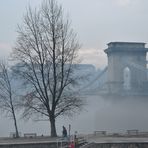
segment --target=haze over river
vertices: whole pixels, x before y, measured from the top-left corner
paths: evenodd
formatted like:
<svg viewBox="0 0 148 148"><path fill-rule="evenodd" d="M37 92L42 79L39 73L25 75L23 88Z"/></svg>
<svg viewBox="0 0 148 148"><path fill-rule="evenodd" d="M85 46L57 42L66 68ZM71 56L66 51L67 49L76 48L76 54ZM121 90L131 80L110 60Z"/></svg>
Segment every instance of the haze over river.
<svg viewBox="0 0 148 148"><path fill-rule="evenodd" d="M68 125L71 124L71 133L74 133L74 131L78 131L78 133L92 133L97 130L104 130L110 132L126 132L126 130L131 129L137 129L141 131L148 131L148 98L140 98L142 97L136 98L118 98L114 99L108 98L104 98L100 96L96 95L92 96L88 96L83 98L86 100L86 104L83 109L81 113L69 118L65 117L64 118L62 117L57 120L57 131L58 135L61 135L62 127L64 124L68 129ZM19 126L19 130L22 134L23 136L23 133L36 133L39 135L48 135L49 133L49 122L47 121L41 121L37 122L37 121L33 122L32 120L26 121L24 123L24 121L20 119L18 120ZM12 133L13 131L13 122L10 120L1 117L0 120L0 136L9 136L11 131Z"/></svg>

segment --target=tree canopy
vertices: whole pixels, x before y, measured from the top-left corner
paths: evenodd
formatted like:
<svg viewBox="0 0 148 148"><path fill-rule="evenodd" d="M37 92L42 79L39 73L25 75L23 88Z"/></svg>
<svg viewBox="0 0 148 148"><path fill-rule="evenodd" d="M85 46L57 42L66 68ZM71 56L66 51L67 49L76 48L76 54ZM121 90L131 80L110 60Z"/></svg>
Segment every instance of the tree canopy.
<svg viewBox="0 0 148 148"><path fill-rule="evenodd" d="M24 113L24 117L28 116L30 117L35 114L48 117L51 127L51 136L57 136L55 124L55 120L58 116L71 114L77 110L80 109L83 104L83 102L79 96L78 93L74 92L74 86L78 85L80 78L77 74L77 77L74 73L76 69L76 65L75 65L78 61L77 54L80 47L77 37L72 28L69 18L64 17L63 10L62 6L58 4L56 0L45 0L39 9L33 9L29 7L26 14L23 19L23 23L18 28L18 35L15 48L13 51L13 58L17 63L13 70L23 81L23 85L26 86L23 97L23 104L25 108Z"/></svg>

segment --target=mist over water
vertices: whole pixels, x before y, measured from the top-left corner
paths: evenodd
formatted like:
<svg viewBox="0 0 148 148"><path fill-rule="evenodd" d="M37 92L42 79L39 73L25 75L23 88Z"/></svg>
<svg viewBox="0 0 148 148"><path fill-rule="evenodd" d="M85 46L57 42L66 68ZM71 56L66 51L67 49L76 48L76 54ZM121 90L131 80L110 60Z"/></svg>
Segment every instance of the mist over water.
<svg viewBox="0 0 148 148"><path fill-rule="evenodd" d="M110 133L111 132L121 132L125 133L127 131L125 130L133 129L137 129L141 131L148 131L148 98L138 97L126 97L118 98L120 97L114 98L115 97L109 98L110 97L105 98L98 95L94 95L92 96L88 96L84 97L86 104L83 109L79 114L75 114L74 116L69 118L65 117L61 117L56 121L57 131L58 135L61 135L62 131L62 127L64 124L68 130L68 125L71 124L71 134L72 134L76 131L78 131L78 133L83 133L85 134L92 133L95 131L104 130ZM37 121L34 122L31 120L24 122L25 121L19 119L18 122L19 126L19 130L22 134L23 137L23 133L37 133L37 135L49 135L50 128L49 127L49 122L47 121L41 121L37 122ZM12 121L2 117L0 119L0 136L9 136L11 131L12 133L14 130Z"/></svg>
<svg viewBox="0 0 148 148"><path fill-rule="evenodd" d="M140 131L148 131L148 96L146 97L135 96L131 97L114 97L106 96L108 97L101 96L97 94L99 90L98 85L99 84L98 79L95 81L97 84L93 84L94 86L90 85L88 89L93 90L96 90L96 93L92 91L90 95L84 95L83 98L86 104L80 113L78 113L71 117L61 117L57 119L56 124L58 136L62 134L62 128L63 124L68 130L69 123L71 126L71 135L76 131L79 133L90 134L95 132L93 131L104 131L116 133L116 132L120 132L124 133L128 130L132 129L136 129ZM45 120L41 121L32 121L32 119L25 121L19 118L19 113L18 116L18 128L21 133L22 137L24 133L37 133L37 135L50 135L50 125L49 121ZM0 137L9 136L11 132L14 132L13 120L6 119L2 112L0 118ZM98 75L100 71L96 69L90 65L80 65L82 74L86 73L90 73L91 79L90 77L90 82L94 80ZM81 88L88 85L86 81ZM102 78L102 82L103 80L106 78ZM93 88L98 88L98 89Z"/></svg>
<svg viewBox="0 0 148 148"><path fill-rule="evenodd" d="M108 132L121 132L125 134L126 130L137 129L141 131L148 131L148 98L144 97L126 97L118 98L120 97L114 98L109 98L111 97L104 98L100 96L89 96L85 99L87 100L87 104L85 107L84 111L79 115L75 117L70 121L69 122L72 126L72 130L74 131L75 130L79 132L80 133L92 133L95 131L104 130Z"/></svg>

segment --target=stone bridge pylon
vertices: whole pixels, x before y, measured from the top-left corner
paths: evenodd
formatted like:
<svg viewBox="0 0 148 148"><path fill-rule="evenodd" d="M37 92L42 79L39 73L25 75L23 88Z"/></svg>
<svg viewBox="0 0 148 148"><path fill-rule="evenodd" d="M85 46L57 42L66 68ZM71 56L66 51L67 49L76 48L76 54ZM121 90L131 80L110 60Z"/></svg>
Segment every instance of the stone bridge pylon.
<svg viewBox="0 0 148 148"><path fill-rule="evenodd" d="M107 85L107 91L111 93L129 92L134 93L144 93L148 91L148 87L147 68L146 53L147 55L148 48L145 48L145 43L131 42L111 42L109 43L108 44L108 48L104 50L108 57L108 64Z"/></svg>

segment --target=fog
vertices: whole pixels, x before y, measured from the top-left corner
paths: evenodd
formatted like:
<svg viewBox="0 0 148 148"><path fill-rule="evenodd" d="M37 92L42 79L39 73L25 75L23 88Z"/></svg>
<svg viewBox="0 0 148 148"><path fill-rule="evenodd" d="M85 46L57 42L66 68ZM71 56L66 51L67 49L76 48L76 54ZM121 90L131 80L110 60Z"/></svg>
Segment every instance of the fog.
<svg viewBox="0 0 148 148"><path fill-rule="evenodd" d="M125 97L119 98L108 98L110 97L105 98L98 95L93 95L95 96L85 96L83 99L85 100L86 104L83 109L79 114L75 114L75 116L69 118L65 117L62 117L57 120L57 125L56 123L58 135L61 135L62 127L62 125L65 125L68 129L68 125L71 124L71 132L73 135L74 131L78 131L78 133L92 133L97 130L104 130L110 133L111 132L121 132L125 134L126 130L133 129L137 129L141 131L148 131L148 113L147 115L148 109L148 102L147 98L137 97L136 98L132 97L124 98ZM49 123L48 121L31 121L33 120L26 121L20 120L18 121L19 125L19 130L23 136L23 133L36 133L39 135L49 135L50 128ZM14 130L12 121L1 117L0 128L0 136L9 136L11 131L12 133Z"/></svg>
<svg viewBox="0 0 148 148"><path fill-rule="evenodd" d="M78 36L83 45L83 49L79 52L79 56L83 58L83 63L95 64L98 68L107 65L107 57L103 51L106 47L106 44L111 41L137 41L148 42L148 28L147 30L148 22L147 16L148 12L147 6L148 2L147 0L140 1L142 0L94 0L93 2L88 0L74 1L64 0L60 0L66 13L68 12L72 21L72 25L74 29L78 34ZM96 95L83 96L83 98L86 103L82 111L78 114L76 114L72 117L62 117L58 119L56 123L57 129L58 134L60 135L62 130L62 126L65 125L68 129L68 125L71 124L72 130L71 132L78 131L78 133L92 133L96 130L105 130L109 132L124 132L129 129L137 129L143 131L148 131L148 114L147 116L148 108L148 98L138 97L131 97L126 98L122 97L112 98L105 98L99 95L96 89ZM33 7L38 5L42 0L20 0L14 0L12 1L2 1L0 7L1 25L0 30L1 34L0 39L0 47L1 53L0 57L6 57L11 53L11 49L14 45L16 37L16 24L22 23L22 18L23 14L25 14L28 3ZM33 133L48 135L50 132L50 126L48 121L33 121L30 119L29 121L25 121L19 118L18 120L18 128L21 133ZM14 132L13 121L5 117L4 113L1 113L0 120L0 136L9 136L10 132Z"/></svg>
<svg viewBox="0 0 148 148"><path fill-rule="evenodd" d="M138 96L120 96L116 97L106 96L100 94L98 85L99 83L98 76L103 71L95 69L92 65L80 65L80 70L79 74L90 73L90 75L89 84L91 84L90 82L93 81L93 85L89 85L86 82L82 84L85 86L89 86L89 88L83 87L86 89L81 96L85 103L82 110L78 113L71 117L59 117L56 122L57 132L60 136L62 132L62 128L63 124L68 130L69 123L71 126L71 135L76 131L79 133L88 134L94 133L94 131L105 131L113 133L120 132L125 133L127 130L136 129L140 131L148 131L148 97ZM39 121L32 121L32 119L25 121L21 119L18 112L18 127L22 137L24 133L37 133L37 135L50 135L50 125L49 121L45 120ZM10 132L14 132L13 120L6 118L4 114L1 114L0 119L0 137L6 136L10 136ZM104 74L102 79L100 80L105 81L106 79ZM94 78L96 80L94 83Z"/></svg>
<svg viewBox="0 0 148 148"><path fill-rule="evenodd" d="M80 115L76 117L71 121L69 121L73 128L72 129L77 131L80 133L92 133L97 130L104 130L108 132L121 132L125 134L126 130L133 129L137 129L141 131L147 131L148 127L148 116L147 114L148 110L147 105L148 107L148 101L146 98L138 97L134 98L134 97L111 98L109 97L105 98L97 95L95 96L87 96L87 104L89 105L86 105L84 110Z"/></svg>

